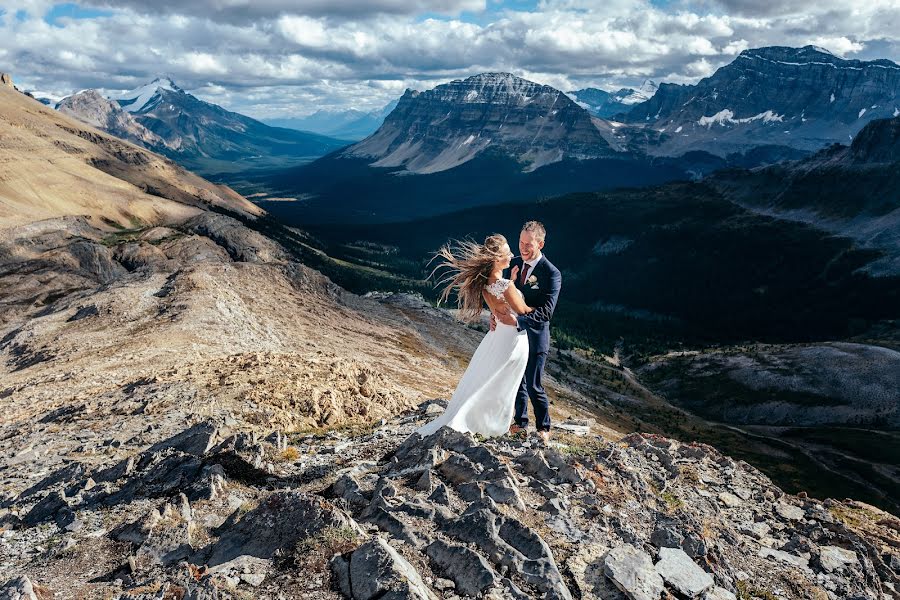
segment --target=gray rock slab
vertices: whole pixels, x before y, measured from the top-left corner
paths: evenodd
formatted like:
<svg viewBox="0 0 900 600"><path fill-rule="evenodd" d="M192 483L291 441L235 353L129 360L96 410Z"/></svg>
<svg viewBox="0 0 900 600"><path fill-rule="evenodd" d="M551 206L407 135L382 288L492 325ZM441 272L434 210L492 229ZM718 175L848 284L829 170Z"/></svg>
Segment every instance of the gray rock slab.
<svg viewBox="0 0 900 600"><path fill-rule="evenodd" d="M735 594L723 588L716 586L707 591L701 596L701 600L737 600Z"/></svg>
<svg viewBox="0 0 900 600"><path fill-rule="evenodd" d="M202 456L212 448L217 438L218 433L216 428L213 424L206 422L201 422L183 431L168 439L151 446L149 452L157 452L168 448L172 448L191 455Z"/></svg>
<svg viewBox="0 0 900 600"><path fill-rule="evenodd" d="M498 577L484 557L462 545L450 544L438 539L426 548L426 555L438 566L440 571L446 574L455 584L458 591L468 596L478 596L488 587L497 583Z"/></svg>
<svg viewBox="0 0 900 600"><path fill-rule="evenodd" d="M824 546L820 548L819 561L823 569L828 572L832 572L840 569L847 565L857 564L858 560L856 552L836 546Z"/></svg>
<svg viewBox="0 0 900 600"><path fill-rule="evenodd" d="M721 492L718 496L719 501L727 507L729 508L733 508L741 506L743 502L739 497L729 492Z"/></svg>
<svg viewBox="0 0 900 600"><path fill-rule="evenodd" d="M763 547L758 551L758 556L762 558L772 558L787 564L802 568L808 568L808 560L805 558L779 550Z"/></svg>
<svg viewBox="0 0 900 600"><path fill-rule="evenodd" d="M656 572L671 586L680 593L691 598L697 597L715 584L712 576L701 568L680 548L664 548L659 551L660 560L655 565Z"/></svg>
<svg viewBox="0 0 900 600"><path fill-rule="evenodd" d="M427 588L415 568L382 538L376 537L358 548L351 555L349 568L351 589L354 600L370 600L374 598L405 597L420 600L437 600L433 593Z"/></svg>
<svg viewBox="0 0 900 600"><path fill-rule="evenodd" d="M34 591L32 581L26 576L19 576L11 579L5 583L0 588L0 600L38 600L37 596Z"/></svg>
<svg viewBox="0 0 900 600"><path fill-rule="evenodd" d="M801 520L804 516L804 512L802 508L781 502L777 502L774 507L777 514L787 520Z"/></svg>
<svg viewBox="0 0 900 600"><path fill-rule="evenodd" d="M604 572L616 586L620 590L631 600L659 600L664 588L663 579L656 570L649 555L636 547L629 544L623 544L611 550L604 560Z"/></svg>

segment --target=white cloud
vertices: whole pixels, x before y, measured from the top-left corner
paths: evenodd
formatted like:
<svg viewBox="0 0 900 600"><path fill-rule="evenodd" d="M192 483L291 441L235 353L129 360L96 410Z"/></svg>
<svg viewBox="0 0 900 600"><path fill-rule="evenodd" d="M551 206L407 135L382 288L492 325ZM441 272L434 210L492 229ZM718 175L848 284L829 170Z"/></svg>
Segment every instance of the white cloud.
<svg viewBox="0 0 900 600"><path fill-rule="evenodd" d="M862 51L865 47L863 43L854 42L845 37L819 37L810 38L809 43L826 49L835 54L841 56Z"/></svg>
<svg viewBox="0 0 900 600"><path fill-rule="evenodd" d="M535 10L518 10L516 2L486 7L484 0L372 0L303 0L299 2L232 0L117 2L109 17L61 20L58 27L40 19L52 5L44 0L0 0L3 68L32 87L63 95L88 86L117 91L132 88L159 74L169 75L181 86L203 98L258 117L301 115L323 106L375 109L401 94L408 87L422 89L484 71L507 71L566 90L592 86L610 89L639 84L645 78L684 84L709 75L745 49L770 45L817 45L850 57L900 59L900 8L894 0L876 0L856 5L836 0L786 0L765 6L749 0L682 0L670 9L655 7L646 0L612 0L606 4L585 0L543 0ZM32 16L23 21L10 16L22 9ZM458 18L466 10L479 18Z"/></svg>

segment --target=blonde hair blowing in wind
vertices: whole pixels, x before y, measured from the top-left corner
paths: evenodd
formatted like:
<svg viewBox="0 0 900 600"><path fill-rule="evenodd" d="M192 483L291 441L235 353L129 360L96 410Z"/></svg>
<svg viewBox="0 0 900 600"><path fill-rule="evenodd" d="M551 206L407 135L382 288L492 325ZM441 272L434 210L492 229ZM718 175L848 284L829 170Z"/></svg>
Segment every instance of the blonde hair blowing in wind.
<svg viewBox="0 0 900 600"><path fill-rule="evenodd" d="M494 267L494 262L509 257L502 249L508 245L506 238L498 233L487 237L482 245L470 240L458 241L443 245L432 260L443 259L432 272L433 277L438 270L442 271L442 278L435 283L435 287L445 284L438 303L446 302L452 292L456 291L458 308L462 319L470 322L475 321L480 317L484 302L483 293Z"/></svg>

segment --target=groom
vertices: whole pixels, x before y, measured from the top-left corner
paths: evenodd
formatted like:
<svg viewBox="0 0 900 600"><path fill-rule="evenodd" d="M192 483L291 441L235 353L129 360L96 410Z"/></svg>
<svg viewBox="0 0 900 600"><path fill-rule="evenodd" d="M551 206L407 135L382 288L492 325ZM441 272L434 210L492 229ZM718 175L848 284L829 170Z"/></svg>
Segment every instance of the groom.
<svg viewBox="0 0 900 600"><path fill-rule="evenodd" d="M550 345L550 335L549 324L558 300L562 280L560 272L542 253L545 241L546 231L543 225L536 221L529 221L523 225L519 240L520 257L513 258L510 264L511 273L518 269L514 284L522 293L526 304L535 309L531 313L517 317L519 328L527 332L529 344L529 356L524 376L517 395L514 416L515 422L510 429L510 435L525 433L528 423L528 401L530 397L534 409L536 428L544 443L549 441L551 424L548 398L542 384L542 376Z"/></svg>

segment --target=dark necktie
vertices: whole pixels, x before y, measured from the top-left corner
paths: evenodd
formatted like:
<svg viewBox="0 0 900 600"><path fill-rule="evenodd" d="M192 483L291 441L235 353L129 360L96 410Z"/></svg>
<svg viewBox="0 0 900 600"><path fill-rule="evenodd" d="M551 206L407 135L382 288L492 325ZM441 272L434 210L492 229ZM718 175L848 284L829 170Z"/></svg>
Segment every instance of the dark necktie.
<svg viewBox="0 0 900 600"><path fill-rule="evenodd" d="M530 268L531 267L527 263L523 263L522 274L521 272L520 281L520 285L524 285L526 281L527 275Z"/></svg>

